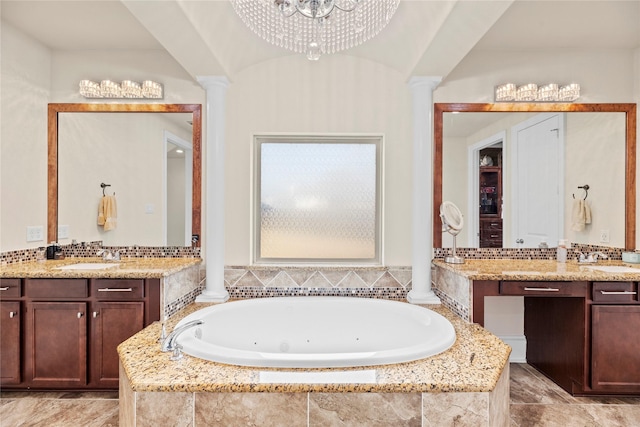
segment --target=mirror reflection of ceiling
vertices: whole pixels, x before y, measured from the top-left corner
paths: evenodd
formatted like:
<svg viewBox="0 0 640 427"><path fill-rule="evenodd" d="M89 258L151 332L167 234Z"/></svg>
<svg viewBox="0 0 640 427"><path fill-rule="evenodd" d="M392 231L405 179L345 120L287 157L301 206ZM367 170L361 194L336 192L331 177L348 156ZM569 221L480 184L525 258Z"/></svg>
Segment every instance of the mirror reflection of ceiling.
<svg viewBox="0 0 640 427"><path fill-rule="evenodd" d="M345 54L371 59L396 69L404 75L447 75L471 50L514 49L518 50L572 48L634 49L640 47L640 2L636 0L610 1L505 1L481 0L472 2L451 0L437 1L402 0L395 16L383 31L367 43L349 50ZM245 26L227 1L191 1L177 0L141 2L137 0L76 2L66 1L21 1L3 0L1 18L54 50L109 49L166 49L191 75L225 75L232 77L245 68L270 58L288 56L289 52L261 40ZM180 39L172 36L180 31Z"/></svg>

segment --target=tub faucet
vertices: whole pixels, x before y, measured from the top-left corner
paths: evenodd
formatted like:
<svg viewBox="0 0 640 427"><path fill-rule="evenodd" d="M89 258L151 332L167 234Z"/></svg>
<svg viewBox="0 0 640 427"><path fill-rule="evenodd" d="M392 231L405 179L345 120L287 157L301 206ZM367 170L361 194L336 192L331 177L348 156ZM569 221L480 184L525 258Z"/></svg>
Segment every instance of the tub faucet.
<svg viewBox="0 0 640 427"><path fill-rule="evenodd" d="M170 359L173 360L180 360L183 356L181 352L182 347L177 341L178 336L187 330L195 326L202 325L204 321L198 319L188 322L181 326L176 328L166 337L162 343L161 348L161 352L165 352L174 351Z"/></svg>

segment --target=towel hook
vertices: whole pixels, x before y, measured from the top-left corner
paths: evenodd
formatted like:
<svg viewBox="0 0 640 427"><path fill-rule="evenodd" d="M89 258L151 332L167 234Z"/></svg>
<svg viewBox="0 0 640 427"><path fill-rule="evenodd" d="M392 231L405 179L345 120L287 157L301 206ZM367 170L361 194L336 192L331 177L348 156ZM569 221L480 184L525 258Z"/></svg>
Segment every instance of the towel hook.
<svg viewBox="0 0 640 427"><path fill-rule="evenodd" d="M590 188L588 184L583 185L585 186L578 186L578 189L583 189L585 191L585 195L583 199L585 201L588 196L588 192L589 188ZM572 194L573 198L575 199L575 194Z"/></svg>
<svg viewBox="0 0 640 427"><path fill-rule="evenodd" d="M103 183L100 184L101 189L102 187L103 192L103 196L106 196L105 191L106 187L112 186L109 184L107 184L103 182Z"/></svg>

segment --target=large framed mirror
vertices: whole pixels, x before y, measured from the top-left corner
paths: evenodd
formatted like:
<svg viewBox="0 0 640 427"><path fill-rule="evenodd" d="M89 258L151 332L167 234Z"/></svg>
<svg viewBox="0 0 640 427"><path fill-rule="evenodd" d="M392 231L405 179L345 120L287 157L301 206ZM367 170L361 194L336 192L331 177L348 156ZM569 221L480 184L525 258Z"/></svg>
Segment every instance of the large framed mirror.
<svg viewBox="0 0 640 427"><path fill-rule="evenodd" d="M198 104L109 104L53 103L48 105L48 206L47 233L48 240L62 243L100 241L107 246L201 246L201 170L202 106ZM109 230L99 224L97 220L100 203L105 195L112 195L117 202L117 226Z"/></svg>
<svg viewBox="0 0 640 427"><path fill-rule="evenodd" d="M636 249L636 104L496 103L434 103L433 237L435 248L443 247L442 226L438 212L443 200L451 200L460 206L470 230L462 243L458 240L460 247L493 247L520 248L539 247L542 242L554 247L558 238L567 238L573 242ZM550 221L556 221L560 236L536 236L535 231L527 234L526 225L537 221L546 225ZM480 230L484 227L482 216L492 217L491 224L500 226L500 232L490 235L501 237L495 246L482 240ZM590 207L593 220L581 229L575 219L575 206L580 205L580 200ZM552 151L544 151L536 132L553 137ZM534 159L540 157L536 167Z"/></svg>

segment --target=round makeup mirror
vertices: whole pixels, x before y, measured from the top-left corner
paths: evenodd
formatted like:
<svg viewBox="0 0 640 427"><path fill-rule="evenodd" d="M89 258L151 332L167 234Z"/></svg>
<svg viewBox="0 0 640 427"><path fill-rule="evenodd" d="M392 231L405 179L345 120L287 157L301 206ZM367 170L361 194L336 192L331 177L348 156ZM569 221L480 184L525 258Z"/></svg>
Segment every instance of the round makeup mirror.
<svg viewBox="0 0 640 427"><path fill-rule="evenodd" d="M449 263L458 264L464 263L464 258L457 256L456 251L456 237L462 229L464 224L463 216L459 208L453 203L445 200L440 207L440 216L443 226L443 230L451 234L453 238L452 252L451 256L445 257L445 262Z"/></svg>

